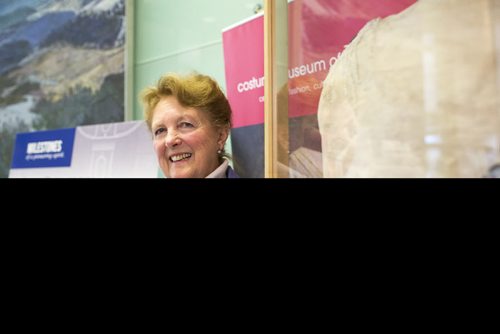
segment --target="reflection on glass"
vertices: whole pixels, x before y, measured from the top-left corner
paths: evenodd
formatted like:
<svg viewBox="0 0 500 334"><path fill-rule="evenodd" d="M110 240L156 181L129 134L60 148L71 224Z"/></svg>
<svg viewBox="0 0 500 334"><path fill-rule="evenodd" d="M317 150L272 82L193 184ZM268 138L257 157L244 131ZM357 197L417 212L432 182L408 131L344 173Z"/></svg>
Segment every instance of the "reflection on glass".
<svg viewBox="0 0 500 334"><path fill-rule="evenodd" d="M500 126L499 89L500 77L497 64L499 59L500 2L484 0L420 0L393 15L368 22L341 51L341 55L333 63L325 80L319 104L318 123L321 135L323 171L324 177L482 177L495 174L495 167L500 161ZM359 11L354 11L352 17L339 10L342 5L361 6L361 2L339 1L332 5L344 24L356 24ZM370 12L376 4L402 4L403 1L369 1ZM320 1L302 1L318 9ZM305 63L311 62L304 58Z"/></svg>
<svg viewBox="0 0 500 334"><path fill-rule="evenodd" d="M323 177L324 155L318 121L318 106L323 88L323 82L327 75L346 45L350 43L367 22L377 17L385 17L391 14L397 13L413 4L416 0L383 0L375 1L353 0L296 0L289 3L289 54L288 89L289 99L288 103L289 111L289 159L290 177ZM351 131L348 120L344 120L344 125L337 124L336 131Z"/></svg>

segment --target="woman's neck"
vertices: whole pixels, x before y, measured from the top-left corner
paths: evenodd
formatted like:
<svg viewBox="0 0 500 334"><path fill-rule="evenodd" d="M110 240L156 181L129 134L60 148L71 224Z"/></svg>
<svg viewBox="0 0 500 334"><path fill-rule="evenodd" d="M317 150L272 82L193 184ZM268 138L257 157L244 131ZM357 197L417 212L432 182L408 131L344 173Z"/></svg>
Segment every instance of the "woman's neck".
<svg viewBox="0 0 500 334"><path fill-rule="evenodd" d="M228 167L228 162L225 158L221 165L212 172L205 178L226 178L226 171Z"/></svg>

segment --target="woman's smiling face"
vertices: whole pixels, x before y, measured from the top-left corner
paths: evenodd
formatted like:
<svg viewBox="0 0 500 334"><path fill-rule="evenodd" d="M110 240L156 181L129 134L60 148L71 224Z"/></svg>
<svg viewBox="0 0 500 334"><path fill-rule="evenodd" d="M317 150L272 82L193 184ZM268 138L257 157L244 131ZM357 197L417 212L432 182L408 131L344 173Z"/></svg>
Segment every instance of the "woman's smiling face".
<svg viewBox="0 0 500 334"><path fill-rule="evenodd" d="M176 98L172 96L162 97L153 111L152 123L153 140L160 167L167 178L204 178L216 169L220 164L219 157L217 151L223 147L228 135L228 130L218 129L211 124L209 119L200 111L193 108L186 108L179 104Z"/></svg>

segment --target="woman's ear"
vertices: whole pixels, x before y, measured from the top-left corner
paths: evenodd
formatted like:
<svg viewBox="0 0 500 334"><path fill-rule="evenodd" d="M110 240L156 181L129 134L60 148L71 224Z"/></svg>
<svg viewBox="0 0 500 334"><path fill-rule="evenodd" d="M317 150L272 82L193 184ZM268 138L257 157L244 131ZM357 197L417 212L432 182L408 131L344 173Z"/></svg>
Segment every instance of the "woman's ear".
<svg viewBox="0 0 500 334"><path fill-rule="evenodd" d="M224 147L226 141L229 135L229 129L228 127L224 127L219 130L219 135L217 143L218 143L219 147Z"/></svg>

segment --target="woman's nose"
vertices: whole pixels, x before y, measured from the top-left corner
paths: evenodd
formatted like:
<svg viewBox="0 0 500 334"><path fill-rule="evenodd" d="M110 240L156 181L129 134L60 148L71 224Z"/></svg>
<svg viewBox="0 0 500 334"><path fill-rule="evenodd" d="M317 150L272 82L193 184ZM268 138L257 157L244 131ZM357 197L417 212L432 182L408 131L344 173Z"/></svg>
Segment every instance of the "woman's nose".
<svg viewBox="0 0 500 334"><path fill-rule="evenodd" d="M168 133L166 137L165 138L165 143L167 147L174 147L180 144L181 142L181 140L178 134L176 133Z"/></svg>

